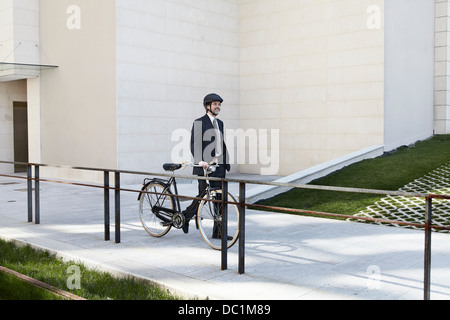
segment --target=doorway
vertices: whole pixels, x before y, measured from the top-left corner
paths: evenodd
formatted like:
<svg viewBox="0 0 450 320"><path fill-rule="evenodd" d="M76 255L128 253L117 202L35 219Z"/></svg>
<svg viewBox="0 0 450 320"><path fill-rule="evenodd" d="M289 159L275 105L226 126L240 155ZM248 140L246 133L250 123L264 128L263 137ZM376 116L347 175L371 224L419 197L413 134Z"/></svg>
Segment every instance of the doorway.
<svg viewBox="0 0 450 320"><path fill-rule="evenodd" d="M14 162L24 162L28 163L28 130L27 107L27 102L13 102L13 113L14 147ZM14 172L26 172L28 166L24 165L14 164Z"/></svg>

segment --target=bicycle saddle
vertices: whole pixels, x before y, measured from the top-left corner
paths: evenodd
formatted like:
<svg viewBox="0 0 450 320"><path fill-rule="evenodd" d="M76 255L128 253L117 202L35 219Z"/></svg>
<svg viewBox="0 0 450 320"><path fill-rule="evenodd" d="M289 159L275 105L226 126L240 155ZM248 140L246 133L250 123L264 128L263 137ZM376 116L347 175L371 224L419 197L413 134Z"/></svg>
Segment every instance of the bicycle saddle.
<svg viewBox="0 0 450 320"><path fill-rule="evenodd" d="M166 171L172 171L172 172L177 170L181 168L183 166L180 164L171 163L167 163L163 165L163 169Z"/></svg>

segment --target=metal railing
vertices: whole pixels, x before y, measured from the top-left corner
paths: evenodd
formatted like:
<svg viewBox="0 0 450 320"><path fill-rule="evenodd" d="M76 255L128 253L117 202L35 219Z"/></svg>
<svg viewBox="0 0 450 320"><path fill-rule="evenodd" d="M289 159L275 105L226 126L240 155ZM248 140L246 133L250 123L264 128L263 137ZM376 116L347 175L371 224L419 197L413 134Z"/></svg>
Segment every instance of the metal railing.
<svg viewBox="0 0 450 320"><path fill-rule="evenodd" d="M8 174L0 174L0 177L6 177L20 179L27 179L27 208L28 222L33 222L32 182L34 181L34 208L34 218L35 224L40 224L40 204L39 181L59 183L88 187L100 188L104 189L104 241L110 240L110 190L114 190L115 220L115 243L121 243L120 224L121 220L120 209L120 191L131 192L143 192L142 190L126 189L120 187L120 174L127 174L157 177L173 177L181 179L221 181L223 190L227 192L229 183L239 183L239 193L238 202L227 201L225 196L221 201L225 204L233 204L238 206L240 210L239 221L238 264L238 274L245 274L245 209L250 206L254 208L294 213L308 214L317 216L349 219L410 226L424 229L425 238L424 251L424 300L430 300L431 266L431 237L432 229L441 230L450 230L450 227L432 225L432 199L439 199L450 200L450 195L369 189L287 183L272 182L227 178L223 179L219 178L195 176L191 175L178 175L171 173L158 173L87 167L76 167L53 165L37 163L31 163L0 161L0 164L17 164L27 166L27 177ZM288 188L296 188L356 193L425 198L425 210L424 223L416 223L358 216L305 210L246 203L246 188L247 184L254 184ZM103 185L46 179L40 178L40 167L47 167L102 172L104 176ZM221 270L227 270L227 242L226 237L222 237L221 260ZM227 209L224 205L222 229L222 235L227 235ZM201 198L173 194L174 197L195 200L205 200ZM114 173L114 187L110 186L109 175ZM31 175L34 167L34 177Z"/></svg>

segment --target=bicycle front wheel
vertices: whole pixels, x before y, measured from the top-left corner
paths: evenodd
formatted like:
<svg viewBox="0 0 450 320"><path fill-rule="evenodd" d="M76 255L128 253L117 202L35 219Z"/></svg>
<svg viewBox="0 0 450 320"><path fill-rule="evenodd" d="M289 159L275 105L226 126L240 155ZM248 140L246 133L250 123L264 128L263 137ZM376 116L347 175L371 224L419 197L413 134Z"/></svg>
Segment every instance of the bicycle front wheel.
<svg viewBox="0 0 450 320"><path fill-rule="evenodd" d="M222 200L222 190L212 190L209 194L205 195L204 200L201 200L198 210L197 219L200 233L204 241L212 248L217 250L221 250L222 226L222 213L223 203L219 202L207 201L209 199ZM228 215L227 232L228 230L227 239L227 247L230 248L237 241L239 234L239 215L240 215L238 206L234 204L228 204ZM228 192L228 201L236 203L235 198Z"/></svg>
<svg viewBox="0 0 450 320"><path fill-rule="evenodd" d="M143 190L144 192L141 196L139 204L139 214L141 222L146 232L155 237L161 237L168 233L171 228L171 224L169 223L172 219L172 215L160 209L163 208L173 210L175 206L172 195L166 187L158 183L151 183Z"/></svg>

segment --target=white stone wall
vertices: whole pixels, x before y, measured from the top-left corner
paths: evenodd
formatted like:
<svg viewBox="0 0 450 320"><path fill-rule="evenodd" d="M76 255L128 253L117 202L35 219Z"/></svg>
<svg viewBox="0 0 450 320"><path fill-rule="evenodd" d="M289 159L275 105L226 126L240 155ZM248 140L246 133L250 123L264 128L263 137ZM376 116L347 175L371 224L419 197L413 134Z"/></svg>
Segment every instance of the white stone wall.
<svg viewBox="0 0 450 320"><path fill-rule="evenodd" d="M0 82L0 160L7 161L14 161L14 152L13 119L13 102L18 101L22 102L27 101L27 91L26 80L17 80L19 81ZM0 173L10 173L14 172L14 165L0 165Z"/></svg>
<svg viewBox="0 0 450 320"><path fill-rule="evenodd" d="M434 87L434 40L435 6L433 1L413 0L390 0L385 2L385 109L384 138L385 151L389 151L403 145L409 145L419 140L431 137L433 133Z"/></svg>
<svg viewBox="0 0 450 320"><path fill-rule="evenodd" d="M435 0L435 68L435 100L434 125L435 133L440 134L450 134L450 75L449 71L450 57L450 30L449 26L450 22L450 0Z"/></svg>
<svg viewBox="0 0 450 320"><path fill-rule="evenodd" d="M33 0L2 0L0 3L0 62L9 62L35 64L39 64L39 1Z"/></svg>
<svg viewBox="0 0 450 320"><path fill-rule="evenodd" d="M28 63L32 64L39 63L39 1L31 0L0 0L0 62L21 63ZM13 101L27 102L27 80L15 80L17 81L0 82L0 159L6 161L14 161L13 111ZM21 71L8 70L0 75L8 75L8 80L12 80L22 77L17 75ZM0 172L7 173L14 172L14 165L0 165Z"/></svg>
<svg viewBox="0 0 450 320"><path fill-rule="evenodd" d="M281 0L121 0L99 3L85 0L78 2L81 12L81 29L71 29L66 24L70 18L67 8L75 3L70 1L0 0L0 58L9 62L57 64L60 68L28 83L29 111L32 119L31 132L42 134L42 148L34 145L30 156L45 162L116 167L133 170L160 171L162 163L173 160L173 150L187 139L193 120L204 114L202 99L207 93L216 92L225 99L220 117L234 134L249 135L244 146L232 145L236 172L262 173L261 145L251 142L252 134L273 130L279 133L279 151L276 175L288 175L370 146L384 144L390 149L429 136L434 128L436 133L449 133L448 39L449 0L437 0L433 3L421 0ZM9 117L5 105L11 101L9 86L0 86L0 122ZM106 114L108 133L96 130ZM98 149L106 140L109 144L105 152ZM39 2L43 19L39 23ZM90 131L76 131L82 125ZM0 151L10 148L0 144ZM433 125L433 92L435 104Z"/></svg>
<svg viewBox="0 0 450 320"><path fill-rule="evenodd" d="M13 61L14 56L11 56L10 52L13 52L15 46L14 43L14 35L13 20L14 22L13 13L13 0L2 0L0 3L0 61L9 62Z"/></svg>
<svg viewBox="0 0 450 320"><path fill-rule="evenodd" d="M117 168L116 51L116 40L115 36L116 14L115 2L108 0L57 0L40 0L40 22L41 64L58 65L56 69L41 71L39 82L29 83L29 97L37 99L40 107L29 101L29 115L35 115L29 121L29 128L34 132L40 131L40 149L34 146L35 152L30 153L30 159L41 158L42 163L66 166L76 166L100 168ZM80 171L70 172L64 169L42 168L42 176L70 179L101 180L102 173L96 174ZM34 139L34 144L39 139ZM39 114L41 119L36 118Z"/></svg>
<svg viewBox="0 0 450 320"><path fill-rule="evenodd" d="M41 147L41 111L40 88L40 77L28 79L26 81L27 104L28 132L28 152L29 162L40 163L42 162Z"/></svg>
<svg viewBox="0 0 450 320"><path fill-rule="evenodd" d="M163 162L171 162L171 151L181 140L171 141L172 133L190 132L193 120L204 115L204 110L202 105L203 97L210 92L215 92L225 98L220 116L228 128L238 127L239 89L239 39L238 35L239 19L237 0L195 0L191 1L159 0L146 1L140 0L117 0L117 63L118 137L119 168L139 170L161 171Z"/></svg>
<svg viewBox="0 0 450 320"><path fill-rule="evenodd" d="M240 0L241 38L241 127L246 128L280 129L280 169L278 173L284 176L372 145L383 144L383 124L384 30L383 21L384 1L371 0L319 1L280 1L264 0L258 1ZM243 171L259 173L261 166L249 165L241 167Z"/></svg>

